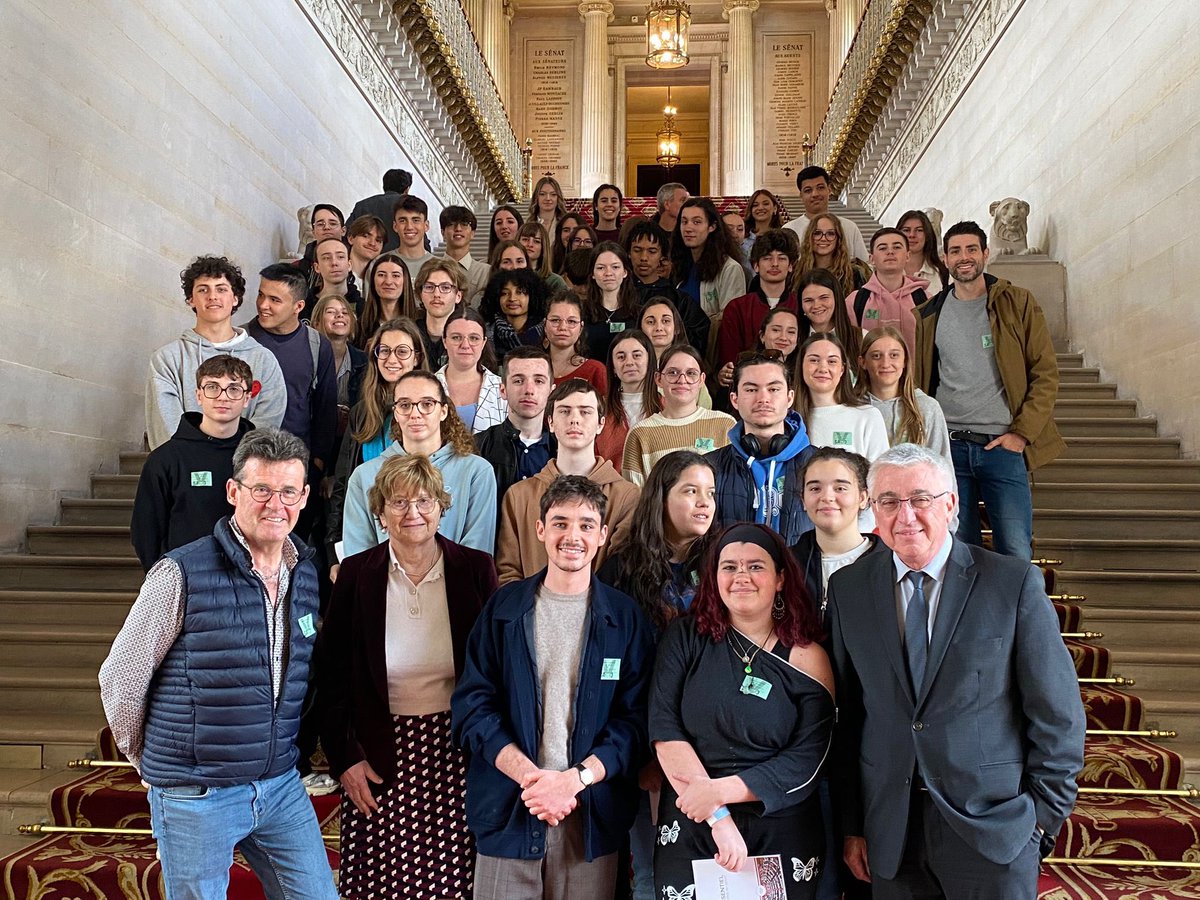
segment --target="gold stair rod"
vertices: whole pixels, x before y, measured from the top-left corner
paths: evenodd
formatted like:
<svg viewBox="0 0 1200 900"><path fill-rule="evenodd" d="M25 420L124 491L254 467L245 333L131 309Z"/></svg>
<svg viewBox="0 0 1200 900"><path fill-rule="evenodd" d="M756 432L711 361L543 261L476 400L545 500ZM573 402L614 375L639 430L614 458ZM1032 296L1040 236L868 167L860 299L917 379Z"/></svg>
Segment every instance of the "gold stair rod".
<svg viewBox="0 0 1200 900"><path fill-rule="evenodd" d="M70 761L67 764L68 769L103 768L133 768L133 763L126 761L104 760L84 758Z"/></svg>
<svg viewBox="0 0 1200 900"><path fill-rule="evenodd" d="M1095 866L1118 866L1136 868L1169 868L1200 869L1200 862L1133 859L1123 859L1107 857L1057 857L1051 856L1042 860L1042 864L1082 867Z"/></svg>
<svg viewBox="0 0 1200 900"><path fill-rule="evenodd" d="M1087 729L1085 734L1094 735L1131 736L1157 738L1174 738L1178 737L1177 731L1171 730L1160 729L1140 730L1098 729Z"/></svg>
<svg viewBox="0 0 1200 900"><path fill-rule="evenodd" d="M1039 567L1060 566L1064 563L1061 559L1043 558L1036 558L1031 560L1031 564Z"/></svg>
<svg viewBox="0 0 1200 900"><path fill-rule="evenodd" d="M1083 602L1087 599L1085 595L1067 594L1066 593L1060 594L1056 593L1047 595L1051 601L1070 602Z"/></svg>
<svg viewBox="0 0 1200 900"><path fill-rule="evenodd" d="M1165 789L1110 788L1098 787L1078 787L1078 793L1083 794L1138 797L1139 796L1162 796L1192 798L1200 797L1200 790L1188 785L1178 789Z"/></svg>
<svg viewBox="0 0 1200 900"><path fill-rule="evenodd" d="M1103 639L1103 632L1085 631L1080 632L1060 632L1060 636L1064 638L1089 640L1092 639Z"/></svg>
<svg viewBox="0 0 1200 900"><path fill-rule="evenodd" d="M1085 678L1081 677L1077 679L1080 684L1112 684L1122 686L1135 686L1135 679L1120 676L1115 676L1104 678Z"/></svg>
<svg viewBox="0 0 1200 900"><path fill-rule="evenodd" d="M36 824L18 826L18 833L24 835L74 834L83 835L141 837L153 837L151 829L119 828L64 826ZM322 834L322 838L325 843L338 843L341 835L328 835Z"/></svg>

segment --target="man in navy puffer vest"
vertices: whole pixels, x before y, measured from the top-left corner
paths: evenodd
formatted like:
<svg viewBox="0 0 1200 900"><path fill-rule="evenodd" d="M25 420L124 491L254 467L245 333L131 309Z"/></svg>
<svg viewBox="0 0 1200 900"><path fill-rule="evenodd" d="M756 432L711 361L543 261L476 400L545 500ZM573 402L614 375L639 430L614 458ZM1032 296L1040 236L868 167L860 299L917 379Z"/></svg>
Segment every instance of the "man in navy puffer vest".
<svg viewBox="0 0 1200 900"><path fill-rule="evenodd" d="M152 821L168 900L217 900L225 897L234 849L240 849L261 881L267 898L297 897L336 900L337 896L316 817L297 773L295 744L317 626L317 577L310 548L289 535L307 499L308 452L299 438L278 429L264 428L247 434L237 449L226 491L234 513L218 522L212 534L170 552L151 569L100 673L102 701L117 744L148 783Z"/></svg>

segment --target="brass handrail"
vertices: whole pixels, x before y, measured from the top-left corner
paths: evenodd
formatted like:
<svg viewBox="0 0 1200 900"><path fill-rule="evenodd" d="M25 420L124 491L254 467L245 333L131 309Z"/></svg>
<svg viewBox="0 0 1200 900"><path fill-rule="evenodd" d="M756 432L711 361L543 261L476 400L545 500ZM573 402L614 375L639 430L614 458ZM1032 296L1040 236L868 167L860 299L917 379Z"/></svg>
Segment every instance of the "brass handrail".
<svg viewBox="0 0 1200 900"><path fill-rule="evenodd" d="M1064 563L1061 559L1045 558L1036 558L1031 561L1031 564L1040 567L1060 566Z"/></svg>
<svg viewBox="0 0 1200 900"><path fill-rule="evenodd" d="M1176 731L1155 729L1145 730L1087 729L1086 734L1093 735L1130 736L1158 738L1176 738L1178 735Z"/></svg>
<svg viewBox="0 0 1200 900"><path fill-rule="evenodd" d="M1048 596L1051 601L1068 602L1081 602L1086 601L1087 597L1083 595L1068 594L1065 593L1061 594L1049 594Z"/></svg>
<svg viewBox="0 0 1200 900"><path fill-rule="evenodd" d="M84 758L69 761L67 764L67 769L110 768L134 768L133 763L126 761L108 760Z"/></svg>
<svg viewBox="0 0 1200 900"><path fill-rule="evenodd" d="M1086 678L1082 677L1077 679L1080 684L1112 684L1122 686L1135 686L1135 679L1119 676L1114 676L1105 678L1093 677Z"/></svg>
<svg viewBox="0 0 1200 900"><path fill-rule="evenodd" d="M1055 857L1051 856L1042 860L1043 864L1055 865L1086 866L1120 866L1136 868L1169 868L1200 869L1200 862L1129 859L1122 859L1107 857Z"/></svg>
<svg viewBox="0 0 1200 900"><path fill-rule="evenodd" d="M112 836L141 837L154 837L150 829L69 826L48 825L40 824L18 825L18 833L24 835L76 834L81 835ZM340 835L328 835L322 834L323 843L340 843Z"/></svg>
<svg viewBox="0 0 1200 900"><path fill-rule="evenodd" d="M1060 632L1060 636L1064 638L1079 639L1100 639L1104 636L1102 632L1085 631L1081 632Z"/></svg>
<svg viewBox="0 0 1200 900"><path fill-rule="evenodd" d="M1082 787L1078 787L1079 794L1121 796L1167 796L1189 798L1195 798L1200 797L1200 791L1190 785L1177 789L1150 789L1128 788Z"/></svg>

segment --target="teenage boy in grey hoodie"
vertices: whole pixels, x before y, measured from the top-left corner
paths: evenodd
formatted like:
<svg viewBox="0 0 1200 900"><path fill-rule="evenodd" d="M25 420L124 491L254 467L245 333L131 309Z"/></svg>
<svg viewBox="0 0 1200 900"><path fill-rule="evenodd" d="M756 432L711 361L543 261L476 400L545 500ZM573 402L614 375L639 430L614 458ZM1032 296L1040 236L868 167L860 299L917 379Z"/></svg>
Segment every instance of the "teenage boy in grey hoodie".
<svg viewBox="0 0 1200 900"><path fill-rule="evenodd" d="M194 388L197 368L205 359L221 354L229 354L246 362L255 376L246 416L258 427L280 427L287 407L287 391L282 372L274 356L243 329L233 326L232 317L244 299L245 281L239 268L225 257L199 256L180 273L185 302L196 314L196 324L177 339L159 348L151 357L145 400L147 438L151 451L164 443L175 433L184 412L200 412Z"/></svg>

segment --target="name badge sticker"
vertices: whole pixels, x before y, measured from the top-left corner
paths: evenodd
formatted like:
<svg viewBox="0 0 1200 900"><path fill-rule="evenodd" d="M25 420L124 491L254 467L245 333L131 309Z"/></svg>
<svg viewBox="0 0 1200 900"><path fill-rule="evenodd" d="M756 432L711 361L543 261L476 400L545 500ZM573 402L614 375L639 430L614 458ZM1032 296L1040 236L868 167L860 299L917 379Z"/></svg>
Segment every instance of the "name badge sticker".
<svg viewBox="0 0 1200 900"><path fill-rule="evenodd" d="M772 684L766 680L760 679L751 675L747 675L744 680L740 688L741 693L759 698L765 700L768 696L772 689Z"/></svg>
<svg viewBox="0 0 1200 900"><path fill-rule="evenodd" d="M878 320L880 317L880 310L875 308L865 310L864 318L869 319L874 319Z"/></svg>
<svg viewBox="0 0 1200 900"><path fill-rule="evenodd" d="M626 327L626 323L622 322L610 322L609 327L610 333L619 333L624 331Z"/></svg>
<svg viewBox="0 0 1200 900"><path fill-rule="evenodd" d="M602 663L601 678L602 681L614 681L619 680L620 676L621 658L604 658Z"/></svg>
<svg viewBox="0 0 1200 900"><path fill-rule="evenodd" d="M853 446L853 433L846 431L835 431L833 434L833 446Z"/></svg>
<svg viewBox="0 0 1200 900"><path fill-rule="evenodd" d="M212 480L212 473L208 471L191 472L191 487L211 487L213 483Z"/></svg>
<svg viewBox="0 0 1200 900"><path fill-rule="evenodd" d="M694 443L695 449L702 451L711 451L715 449L715 441L711 438L697 438Z"/></svg>
<svg viewBox="0 0 1200 900"><path fill-rule="evenodd" d="M297 623L301 630L304 637L312 637L315 633L315 627L313 621L313 615L309 613L300 618Z"/></svg>
<svg viewBox="0 0 1200 900"><path fill-rule="evenodd" d="M993 336L989 333L981 336L981 341L983 349L992 349L994 346Z"/></svg>

